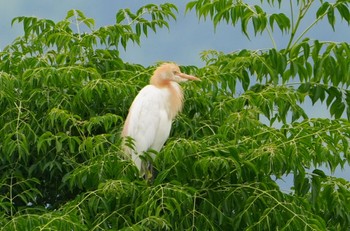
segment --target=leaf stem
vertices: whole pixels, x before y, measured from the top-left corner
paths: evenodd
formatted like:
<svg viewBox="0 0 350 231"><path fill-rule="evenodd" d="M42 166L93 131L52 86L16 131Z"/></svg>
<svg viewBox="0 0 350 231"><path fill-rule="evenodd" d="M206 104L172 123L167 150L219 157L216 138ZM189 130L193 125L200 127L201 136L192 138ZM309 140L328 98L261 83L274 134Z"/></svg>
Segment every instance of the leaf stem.
<svg viewBox="0 0 350 231"><path fill-rule="evenodd" d="M297 44L303 37L309 30L310 32L310 29L322 19L327 13L327 11L321 15L312 22L300 35L295 41L294 44Z"/></svg>
<svg viewBox="0 0 350 231"><path fill-rule="evenodd" d="M293 0L290 0L290 6L291 20L291 27L294 28L294 17L293 4Z"/></svg>
<svg viewBox="0 0 350 231"><path fill-rule="evenodd" d="M295 37L300 25L300 23L311 6L314 1L315 0L310 0L305 4L307 5L301 5L299 9L299 12L298 17L294 26L294 17L292 13L292 33L290 39L286 48L285 51L288 52L288 51L292 45ZM292 0L290 0L290 3L291 11L293 11L293 7ZM299 36L297 41L301 40L300 39L300 36ZM309 30L311 27L308 29Z"/></svg>
<svg viewBox="0 0 350 231"><path fill-rule="evenodd" d="M75 9L74 12L75 22L76 26L79 39L81 38L79 22L77 12Z"/></svg>
<svg viewBox="0 0 350 231"><path fill-rule="evenodd" d="M271 30L267 27L266 26L268 34L272 43L274 48L277 49L277 46L272 34Z"/></svg>
<svg viewBox="0 0 350 231"><path fill-rule="evenodd" d="M138 21L138 19L142 17L144 15L151 12L147 11L149 10L143 9L142 12L143 13L141 13L134 18L135 19L129 20L132 18L128 17L128 25L130 26L134 24L134 23Z"/></svg>

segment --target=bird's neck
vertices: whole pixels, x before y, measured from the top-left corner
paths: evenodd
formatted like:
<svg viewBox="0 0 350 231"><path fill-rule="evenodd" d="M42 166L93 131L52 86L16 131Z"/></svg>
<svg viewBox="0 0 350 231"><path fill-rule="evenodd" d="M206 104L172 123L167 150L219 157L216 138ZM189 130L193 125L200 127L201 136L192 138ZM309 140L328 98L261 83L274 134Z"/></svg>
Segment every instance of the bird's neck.
<svg viewBox="0 0 350 231"><path fill-rule="evenodd" d="M159 88L166 87L170 84L170 81L168 80L166 80L157 75L153 75L150 80L150 84L155 86Z"/></svg>
<svg viewBox="0 0 350 231"><path fill-rule="evenodd" d="M183 104L183 92L179 84L175 82L170 82L169 86L170 96L170 108L169 112L171 119L174 119L177 114L182 110Z"/></svg>
<svg viewBox="0 0 350 231"><path fill-rule="evenodd" d="M168 90L169 92L169 97L168 112L170 119L174 119L177 114L182 110L183 104L183 92L179 84L175 82L167 80L163 80L158 78L151 78L150 84L160 89Z"/></svg>

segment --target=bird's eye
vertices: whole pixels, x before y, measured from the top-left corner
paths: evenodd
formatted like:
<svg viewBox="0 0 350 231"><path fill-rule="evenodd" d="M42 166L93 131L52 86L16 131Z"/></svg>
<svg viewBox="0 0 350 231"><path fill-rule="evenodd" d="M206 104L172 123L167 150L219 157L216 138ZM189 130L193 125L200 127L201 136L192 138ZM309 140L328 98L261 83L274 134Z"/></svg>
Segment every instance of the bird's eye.
<svg viewBox="0 0 350 231"><path fill-rule="evenodd" d="M173 71L174 76L175 75L178 74L178 71Z"/></svg>

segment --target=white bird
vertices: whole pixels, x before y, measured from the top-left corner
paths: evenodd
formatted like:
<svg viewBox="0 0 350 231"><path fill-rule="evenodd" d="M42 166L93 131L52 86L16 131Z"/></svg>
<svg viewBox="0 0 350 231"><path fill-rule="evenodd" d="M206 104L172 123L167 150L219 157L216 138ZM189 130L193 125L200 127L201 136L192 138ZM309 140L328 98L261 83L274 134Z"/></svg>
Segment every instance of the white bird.
<svg viewBox="0 0 350 231"><path fill-rule="evenodd" d="M139 171L141 176L145 176L146 179L150 179L148 167L150 167L140 157L145 151L152 150L159 152L162 147L169 136L172 122L175 117L181 110L183 106L183 91L178 83L189 80L200 80L199 78L182 73L177 65L173 63L164 63L155 70L153 75L150 80L150 84L144 87L135 98L129 110L129 113L126 119L122 133L122 137L129 137L133 139L134 148L124 145L124 151L131 156L132 159ZM154 154L150 154L153 160L155 158Z"/></svg>

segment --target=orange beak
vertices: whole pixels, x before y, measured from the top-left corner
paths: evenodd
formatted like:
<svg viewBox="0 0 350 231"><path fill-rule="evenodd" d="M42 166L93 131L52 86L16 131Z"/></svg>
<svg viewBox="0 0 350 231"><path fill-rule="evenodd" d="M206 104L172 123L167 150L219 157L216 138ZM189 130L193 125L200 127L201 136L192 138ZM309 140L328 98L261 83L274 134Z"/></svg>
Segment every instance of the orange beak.
<svg viewBox="0 0 350 231"><path fill-rule="evenodd" d="M200 79L194 76L185 74L183 73L179 73L178 76L180 76L182 78L189 80L202 81Z"/></svg>

